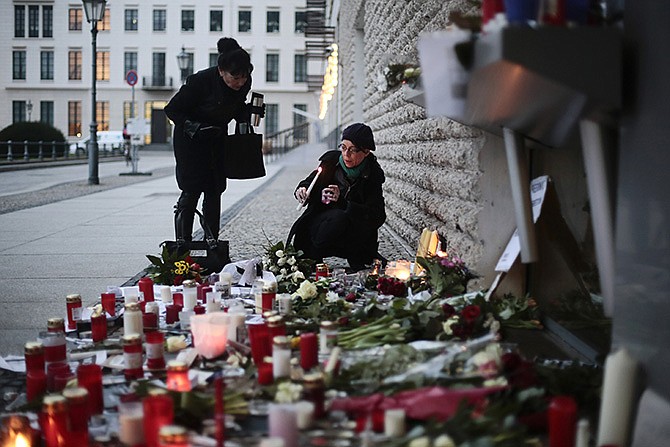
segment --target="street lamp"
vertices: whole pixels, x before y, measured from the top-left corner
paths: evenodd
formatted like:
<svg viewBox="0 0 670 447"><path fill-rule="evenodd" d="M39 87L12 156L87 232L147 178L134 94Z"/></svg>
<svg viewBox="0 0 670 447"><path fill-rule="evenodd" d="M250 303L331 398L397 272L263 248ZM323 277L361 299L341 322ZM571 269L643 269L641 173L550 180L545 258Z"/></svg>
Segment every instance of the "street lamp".
<svg viewBox="0 0 670 447"><path fill-rule="evenodd" d="M181 52L176 56L178 65L181 75L181 81L183 85L186 79L186 71L188 67L190 58L188 53L185 52L184 46L182 46Z"/></svg>
<svg viewBox="0 0 670 447"><path fill-rule="evenodd" d="M97 34L98 32L97 23L102 20L105 12L106 0L82 0L86 16L87 22L91 23L92 47L92 109L89 140L87 144L89 174L88 185L99 184L98 169L98 144L97 140L96 95L96 80L97 58Z"/></svg>
<svg viewBox="0 0 670 447"><path fill-rule="evenodd" d="M29 123L31 120L31 116L33 108L33 104L31 100L28 100L27 104L26 102L26 109Z"/></svg>

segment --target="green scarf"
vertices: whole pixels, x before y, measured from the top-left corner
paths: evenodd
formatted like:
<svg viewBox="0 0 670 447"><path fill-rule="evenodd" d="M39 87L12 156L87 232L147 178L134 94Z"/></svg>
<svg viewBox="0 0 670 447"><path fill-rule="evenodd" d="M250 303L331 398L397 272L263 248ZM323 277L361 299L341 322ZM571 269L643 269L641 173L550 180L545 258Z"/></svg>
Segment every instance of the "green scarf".
<svg viewBox="0 0 670 447"><path fill-rule="evenodd" d="M368 159L367 157L358 165L352 168L348 168L345 164L342 155L340 155L339 160L339 165L344 171L347 177L353 180L357 179L361 174L363 170L367 163Z"/></svg>

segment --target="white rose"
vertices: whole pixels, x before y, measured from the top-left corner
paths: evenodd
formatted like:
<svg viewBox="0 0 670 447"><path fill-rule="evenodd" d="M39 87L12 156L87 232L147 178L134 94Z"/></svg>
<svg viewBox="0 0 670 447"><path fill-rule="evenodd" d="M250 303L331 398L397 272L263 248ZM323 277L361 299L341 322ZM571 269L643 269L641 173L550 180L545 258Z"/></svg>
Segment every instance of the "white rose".
<svg viewBox="0 0 670 447"><path fill-rule="evenodd" d="M277 264L280 266L282 266L286 264L286 258L282 257L283 258L278 259Z"/></svg>
<svg viewBox="0 0 670 447"><path fill-rule="evenodd" d="M423 437L416 438L411 441L408 445L408 447L430 447L430 439L426 436L421 436Z"/></svg>
<svg viewBox="0 0 670 447"><path fill-rule="evenodd" d="M443 323L443 328L444 332L448 335L452 335L453 333L451 327L454 323L458 322L458 316L453 316Z"/></svg>
<svg viewBox="0 0 670 447"><path fill-rule="evenodd" d="M456 445L452 438L445 434L442 434L434 440L433 447L456 447Z"/></svg>
<svg viewBox="0 0 670 447"><path fill-rule="evenodd" d="M304 280L305 278L304 274L300 271L295 271L293 274L293 280L296 282L300 280Z"/></svg>
<svg viewBox="0 0 670 447"><path fill-rule="evenodd" d="M284 254L283 250L277 250L275 253L275 254L277 258L281 258L285 255Z"/></svg>
<svg viewBox="0 0 670 447"><path fill-rule="evenodd" d="M335 302L340 300L340 296L335 292L331 291L329 291L326 296L327 301L331 302Z"/></svg>
<svg viewBox="0 0 670 447"><path fill-rule="evenodd" d="M281 270L280 268L280 273L281 275L285 275L287 274L287 270L286 268L282 268Z"/></svg>
<svg viewBox="0 0 670 447"><path fill-rule="evenodd" d="M300 296L304 299L308 299L316 297L318 292L316 285L307 280L306 280L301 283L297 293Z"/></svg>
<svg viewBox="0 0 670 447"><path fill-rule="evenodd" d="M172 336L167 338L166 343L167 347L167 351L171 353L179 351L187 347L185 336L181 335L177 336Z"/></svg>
<svg viewBox="0 0 670 447"><path fill-rule="evenodd" d="M288 264L292 266L296 263L296 260L294 256L291 256L287 261Z"/></svg>

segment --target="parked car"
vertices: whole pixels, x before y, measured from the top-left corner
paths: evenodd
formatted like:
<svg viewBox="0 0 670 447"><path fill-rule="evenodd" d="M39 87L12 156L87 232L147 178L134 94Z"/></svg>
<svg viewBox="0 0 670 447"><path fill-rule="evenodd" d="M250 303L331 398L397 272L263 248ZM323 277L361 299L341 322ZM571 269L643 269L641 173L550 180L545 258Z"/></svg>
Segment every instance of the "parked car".
<svg viewBox="0 0 670 447"><path fill-rule="evenodd" d="M122 131L101 131L97 133L97 139L99 152L108 152L114 154L123 154L126 140L124 138ZM90 137L88 137L78 142L70 144L70 154L83 154L87 153L87 145Z"/></svg>

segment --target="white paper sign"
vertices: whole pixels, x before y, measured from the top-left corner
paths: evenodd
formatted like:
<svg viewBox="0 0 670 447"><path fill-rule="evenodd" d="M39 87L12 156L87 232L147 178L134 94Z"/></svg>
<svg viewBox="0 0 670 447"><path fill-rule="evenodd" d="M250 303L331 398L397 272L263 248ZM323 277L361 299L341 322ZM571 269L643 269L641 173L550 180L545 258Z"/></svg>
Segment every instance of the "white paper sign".
<svg viewBox="0 0 670 447"><path fill-rule="evenodd" d="M531 202L533 218L533 222L537 222L540 215L541 209L545 197L549 176L542 176L532 180L530 188ZM520 252L520 246L518 234L518 229L515 230L503 253L499 259L497 264L495 270L499 272L508 272L511 267L518 256Z"/></svg>

